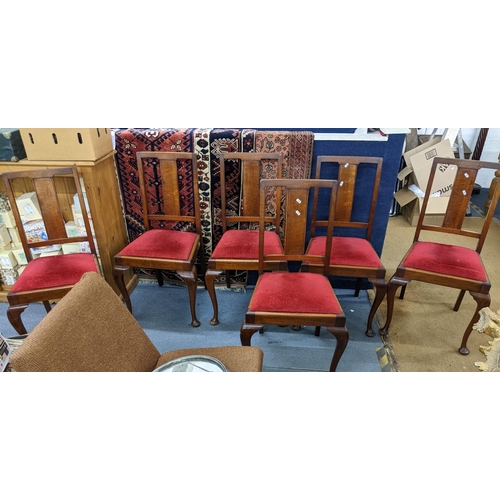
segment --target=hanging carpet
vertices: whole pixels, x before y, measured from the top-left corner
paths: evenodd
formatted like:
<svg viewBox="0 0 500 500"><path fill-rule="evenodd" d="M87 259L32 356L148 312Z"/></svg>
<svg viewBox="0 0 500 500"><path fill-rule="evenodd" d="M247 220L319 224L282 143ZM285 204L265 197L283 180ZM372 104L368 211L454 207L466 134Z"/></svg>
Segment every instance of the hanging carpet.
<svg viewBox="0 0 500 500"><path fill-rule="evenodd" d="M193 128L179 129L146 129L133 128L115 130L116 163L117 173L121 191L129 240L132 241L145 231L136 157L138 151L166 151L195 152L197 157L197 167L203 240L205 257L207 261L222 234L220 211L220 154L224 152L258 152L283 153L283 176L287 178L306 178L310 176L313 154L314 133L306 131L260 131L249 129L197 129ZM241 182L238 162L228 162L227 177L232 180L227 185L227 205L237 210L241 205L240 191ZM185 164L179 164L180 189L185 191L181 211L187 214L192 207L192 195L182 181L190 178L185 169ZM234 282L244 284L246 280L246 273L239 273L231 278ZM272 166L262 173L266 177L275 175ZM175 276L165 273L167 281L180 282ZM153 198L160 202L161 193L151 193ZM152 275L148 270L139 270L137 274ZM182 230L191 230L183 226ZM151 185L150 190L156 189Z"/></svg>

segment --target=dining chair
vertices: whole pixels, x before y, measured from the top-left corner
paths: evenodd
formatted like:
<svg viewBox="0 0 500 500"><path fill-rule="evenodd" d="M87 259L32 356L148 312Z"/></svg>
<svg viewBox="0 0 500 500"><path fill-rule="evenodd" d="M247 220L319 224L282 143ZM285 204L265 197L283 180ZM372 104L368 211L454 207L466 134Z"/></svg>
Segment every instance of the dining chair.
<svg viewBox="0 0 500 500"><path fill-rule="evenodd" d="M368 279L375 289L375 297L368 316L366 331L366 335L372 338L375 334L372 327L375 312L382 302L387 291L386 270L371 242L373 231L383 159L378 157L344 156L318 156L316 166L315 178L335 178L339 184L335 211L334 232L327 274L331 276L352 277L357 278L354 296L359 296L363 278ZM320 203L316 189L314 199L310 230L310 238L306 254L311 255L325 255L326 236L318 234L327 224L325 203ZM323 267L321 263L310 262L306 260L302 265L302 271L323 273Z"/></svg>
<svg viewBox="0 0 500 500"><path fill-rule="evenodd" d="M224 272L227 289L231 287L230 271L257 271L259 259L258 241L259 235L258 231L260 199L259 200L260 179L267 177L282 178L283 155L279 153L254 153L236 152L234 153L221 153L220 158L220 197L221 201L220 216L222 235L215 247L208 261L205 277L205 283L213 305L213 317L209 323L216 326L219 322L217 297L215 291L215 280ZM271 205L269 212L265 218L266 223L274 223L274 230L264 232L266 249L271 253L282 253L280 240L278 235L279 223L276 219L276 209ZM276 269L287 270L287 261L266 263L266 270Z"/></svg>
<svg viewBox="0 0 500 500"><path fill-rule="evenodd" d="M124 274L129 268L154 269L159 286L164 286L162 270L175 271L187 286L193 327L201 325L196 316L197 269L195 263L198 257L205 272L204 264L197 171L197 154L184 152L155 152L143 151L136 154L138 171L139 189L144 217L144 232L121 250L114 258L113 277L127 307L132 313L132 306L130 296L124 281Z"/></svg>
<svg viewBox="0 0 500 500"><path fill-rule="evenodd" d="M86 207L78 173L76 167L67 167L5 172L1 174L27 262L28 263L7 294L8 303L7 316L9 321L18 334L23 335L27 333L21 315L31 302L42 302L47 312L51 311L51 304L66 295L86 272L101 273L97 257L97 252L87 210L81 210L81 219L84 228L76 235L68 236L66 225L71 219L71 205L76 194L80 207ZM61 253L64 244L76 243L79 247L75 253Z"/></svg>
<svg viewBox="0 0 500 500"><path fill-rule="evenodd" d="M496 188L492 198L491 209L482 220L480 230L464 229L464 222L477 175L479 169L498 169L498 163L473 160L444 158L436 157L433 161L420 215L412 244L389 281L387 295L387 316L385 325L379 330L381 335L387 335L393 317L395 296L398 288L403 287L399 298L403 299L406 287L412 280L459 289L459 294L453 309L457 312L467 290L477 303L475 312L463 335L459 352L464 355L470 354L466 345L474 324L478 321L480 309L490 306L490 292L491 284L480 255L498 200L500 190ZM457 171L452 185L446 210L441 224L424 223L426 208L431 195L431 189L437 169L451 169ZM439 235L446 235L458 238L455 244L440 242ZM470 238L465 240L459 237Z"/></svg>
<svg viewBox="0 0 500 500"><path fill-rule="evenodd" d="M265 263L284 260L288 262L301 262L305 255L305 243L309 201L312 189L326 190L329 194L329 213L326 237L326 255L308 256L314 262L323 263L324 273L328 270L333 227L337 181L333 180L307 179L262 179L260 183L259 265L259 277L255 286L240 332L241 345L250 346L252 335L258 331L262 332L265 324L315 326L315 333L319 334L320 328L325 327L337 340L329 371L335 371L348 343L349 336L346 326L346 318L328 278L325 274L307 272L265 271ZM266 211L265 202L268 193L275 198L283 225L281 235L284 253L273 253L264 244ZM282 204L282 192L284 200Z"/></svg>

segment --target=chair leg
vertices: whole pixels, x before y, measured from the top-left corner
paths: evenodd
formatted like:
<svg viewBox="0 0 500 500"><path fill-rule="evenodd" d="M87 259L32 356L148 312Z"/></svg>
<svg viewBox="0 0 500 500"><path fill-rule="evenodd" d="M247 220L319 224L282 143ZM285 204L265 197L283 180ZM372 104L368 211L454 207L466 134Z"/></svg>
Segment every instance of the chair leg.
<svg viewBox="0 0 500 500"><path fill-rule="evenodd" d="M125 284L124 279L124 273L131 267L127 266L114 266L113 271L113 277L115 284L119 290L122 296L123 301L124 301L129 311L132 313L132 306L129 293Z"/></svg>
<svg viewBox="0 0 500 500"><path fill-rule="evenodd" d="M49 313L50 312L52 308L50 302L48 301L43 301L44 306L47 313Z"/></svg>
<svg viewBox="0 0 500 500"><path fill-rule="evenodd" d="M357 297L359 296L360 291L362 282L362 278L358 278L356 282L356 286L354 296Z"/></svg>
<svg viewBox="0 0 500 500"><path fill-rule="evenodd" d="M7 312L7 317L10 323L19 335L24 335L28 333L22 321L21 316L22 312L28 307L28 304L22 304L18 305L9 305Z"/></svg>
<svg viewBox="0 0 500 500"><path fill-rule="evenodd" d="M213 317L210 321L210 325L216 325L219 323L218 316L218 304L216 295L215 290L215 278L220 275L222 271L217 270L217 271L208 269L205 275L205 287L208 292L211 299L212 304L213 308Z"/></svg>
<svg viewBox="0 0 500 500"><path fill-rule="evenodd" d="M406 282L402 287L399 298L401 300L405 299L404 298L405 293L407 284Z"/></svg>
<svg viewBox="0 0 500 500"><path fill-rule="evenodd" d="M394 307L394 301L397 290L400 286L405 286L409 281L396 277L392 277L388 283L386 296L387 298L387 316L385 325L379 330L379 335L387 335L390 324L392 320L393 311Z"/></svg>
<svg viewBox="0 0 500 500"><path fill-rule="evenodd" d="M315 328L315 332L314 335L318 337L320 336L320 332L321 328L320 326L316 326Z"/></svg>
<svg viewBox="0 0 500 500"><path fill-rule="evenodd" d="M374 301L370 310L367 323L367 328L365 334L369 337L374 337L375 333L372 328L373 322L375 315L387 292L387 281L384 279L374 279L370 280L373 285L375 289L375 296Z"/></svg>
<svg viewBox="0 0 500 500"><path fill-rule="evenodd" d="M461 346L459 352L463 355L468 355L469 351L467 347L467 342L470 335L472 331L474 324L478 322L480 315L480 310L484 308L489 307L491 299L489 294L483 294L474 292L470 292L470 294L474 299L477 303L476 311L463 336Z"/></svg>
<svg viewBox="0 0 500 500"><path fill-rule="evenodd" d="M263 330L263 325L248 324L244 322L241 327L240 332L240 340L242 346L251 346L251 339L252 335L258 331Z"/></svg>
<svg viewBox="0 0 500 500"><path fill-rule="evenodd" d="M201 276L203 277L203 281L204 281L207 271L207 263L204 248L203 244L202 246L201 244L199 250L198 254L198 258L201 270Z"/></svg>
<svg viewBox="0 0 500 500"><path fill-rule="evenodd" d="M230 270L225 270L224 272L225 276L226 288L230 289L231 287L231 283Z"/></svg>
<svg viewBox="0 0 500 500"><path fill-rule="evenodd" d="M454 311L458 311L459 309L465 294L465 290L461 290L458 296L455 304L453 309Z"/></svg>
<svg viewBox="0 0 500 500"><path fill-rule="evenodd" d="M157 280L159 286L162 287L164 283L163 276L161 270L157 269L156 268L155 272Z"/></svg>
<svg viewBox="0 0 500 500"><path fill-rule="evenodd" d="M199 327L200 323L196 317L196 301L197 279L197 273L196 266L193 265L192 272L182 271L178 271L179 276L183 279L187 286L189 295L190 306L192 318L191 326L195 327Z"/></svg>
<svg viewBox="0 0 500 500"><path fill-rule="evenodd" d="M349 338L349 335L346 327L327 327L326 329L336 337L337 343L332 359L330 367L330 372L335 372L339 362L347 346Z"/></svg>

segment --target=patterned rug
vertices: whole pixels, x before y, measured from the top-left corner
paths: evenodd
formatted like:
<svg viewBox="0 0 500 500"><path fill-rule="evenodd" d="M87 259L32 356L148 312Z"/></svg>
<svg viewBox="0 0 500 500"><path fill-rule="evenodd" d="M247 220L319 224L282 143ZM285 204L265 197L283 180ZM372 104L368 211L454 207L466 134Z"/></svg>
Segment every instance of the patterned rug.
<svg viewBox="0 0 500 500"><path fill-rule="evenodd" d="M290 178L306 178L310 176L313 154L314 133L306 131L259 131L248 129L133 129L117 129L115 135L116 163L119 182L123 199L126 223L130 242L142 234L145 229L142 213L142 203L137 172L136 152L141 151L169 151L196 152L197 162L203 241L206 261L211 254L222 234L220 214L220 153L225 152L262 152L283 153L283 176ZM227 195L228 205L237 210L241 203L240 190L241 182L238 162L232 162L228 167L227 175L231 180L229 191ZM186 214L192 204L186 195L182 209ZM180 178L186 178L185 166L180 166ZM267 176L272 175L272 166L262 175ZM241 279L234 280L244 282L246 274L242 273ZM138 274L149 274L146 270ZM173 279L168 274L166 279Z"/></svg>

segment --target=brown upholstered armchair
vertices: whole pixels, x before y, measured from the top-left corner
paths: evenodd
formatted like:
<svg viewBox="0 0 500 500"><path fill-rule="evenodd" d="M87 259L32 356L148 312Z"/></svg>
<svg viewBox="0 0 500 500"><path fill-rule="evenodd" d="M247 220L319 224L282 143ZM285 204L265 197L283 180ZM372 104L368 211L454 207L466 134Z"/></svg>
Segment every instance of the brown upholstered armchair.
<svg viewBox="0 0 500 500"><path fill-rule="evenodd" d="M234 346L184 349L160 354L138 323L106 281L98 273L86 273L73 288L41 321L11 355L10 366L12 371L65 372L151 371L169 361L188 355L204 355L213 357L222 362L229 371L239 372L248 371L262 371L263 352L255 347Z"/></svg>

